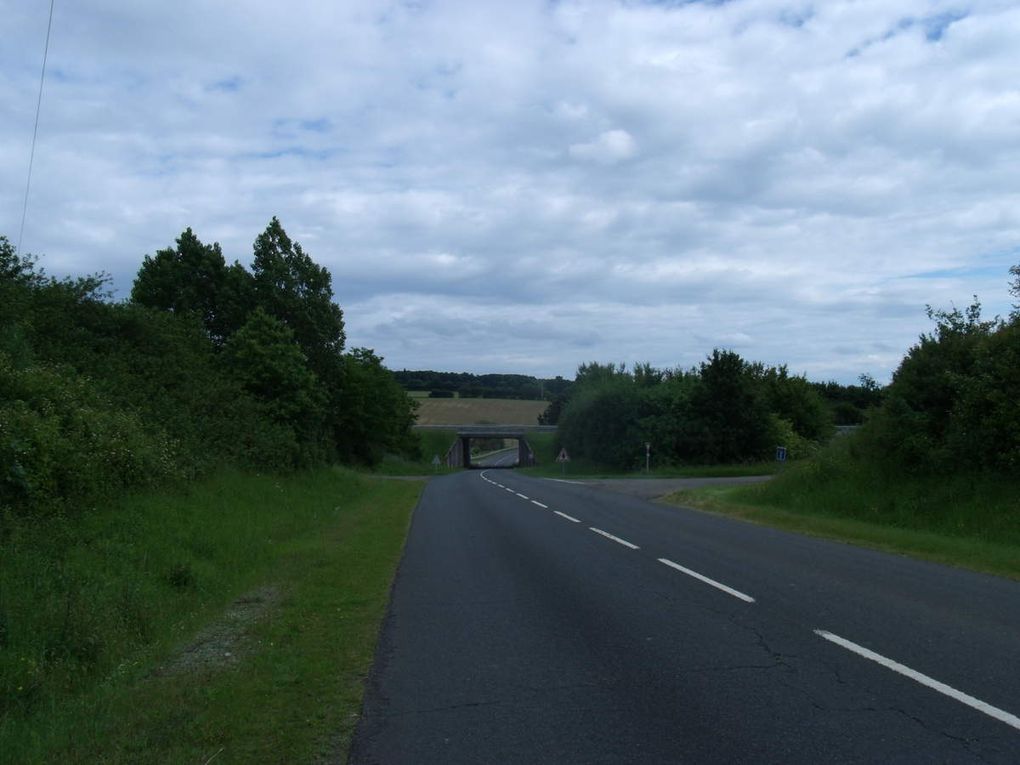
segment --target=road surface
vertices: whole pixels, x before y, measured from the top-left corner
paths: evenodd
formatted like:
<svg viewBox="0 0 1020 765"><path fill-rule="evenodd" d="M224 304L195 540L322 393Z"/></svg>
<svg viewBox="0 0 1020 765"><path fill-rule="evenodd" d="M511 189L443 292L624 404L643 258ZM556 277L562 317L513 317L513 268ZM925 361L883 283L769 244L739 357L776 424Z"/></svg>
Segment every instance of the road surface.
<svg viewBox="0 0 1020 765"><path fill-rule="evenodd" d="M490 453L482 457L472 458L472 464L482 467L512 467L518 464L519 450L516 444L515 446Z"/></svg>
<svg viewBox="0 0 1020 765"><path fill-rule="evenodd" d="M460 472L431 481L415 513L351 752L353 763L449 763L1020 762L1020 583L774 530L581 485L494 470Z"/></svg>

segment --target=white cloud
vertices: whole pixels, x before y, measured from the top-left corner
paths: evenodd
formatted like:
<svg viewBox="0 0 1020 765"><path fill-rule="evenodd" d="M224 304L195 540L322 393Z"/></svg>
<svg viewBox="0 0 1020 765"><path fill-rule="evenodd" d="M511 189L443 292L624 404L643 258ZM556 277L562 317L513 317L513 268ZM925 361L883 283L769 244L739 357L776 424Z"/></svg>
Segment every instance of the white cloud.
<svg viewBox="0 0 1020 765"><path fill-rule="evenodd" d="M590 142L572 144L569 148L570 155L578 159L594 161L601 164L613 164L631 157L635 154L636 149L634 140L627 131L616 129L603 132L598 138Z"/></svg>
<svg viewBox="0 0 1020 765"><path fill-rule="evenodd" d="M243 262L272 214L332 273L353 344L374 346L392 365L570 375L581 360L646 360L666 366L695 363L716 344L812 374L851 380L864 371L885 378L926 323L923 304L963 303L976 291L993 312L1007 310L1006 270L1020 259L1020 85L1020 7L1001 0L733 1L725 3L543 2L294 2L212 6L192 0L168 6L92 1L57 5L25 240L52 273L111 272L124 295L143 255L169 244L187 225ZM23 43L0 50L0 233L17 236L45 27L45 8L0 0L8 36Z"/></svg>

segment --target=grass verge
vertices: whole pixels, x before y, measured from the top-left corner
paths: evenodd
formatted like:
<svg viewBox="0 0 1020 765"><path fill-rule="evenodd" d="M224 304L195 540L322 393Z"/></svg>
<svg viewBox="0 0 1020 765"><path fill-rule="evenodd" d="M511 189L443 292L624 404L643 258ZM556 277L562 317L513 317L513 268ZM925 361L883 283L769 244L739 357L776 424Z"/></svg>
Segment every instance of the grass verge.
<svg viewBox="0 0 1020 765"><path fill-rule="evenodd" d="M1017 497L1009 482L986 477L931 477L924 479L884 479L860 469L822 477L825 469L813 461L765 484L735 487L709 487L679 492L665 497L665 501L776 527L1016 579L1020 579L1020 541L1017 530L1020 514Z"/></svg>
<svg viewBox="0 0 1020 765"><path fill-rule="evenodd" d="M772 475L780 468L773 462L724 465L710 465L670 466L654 468L649 472L639 471L621 472L583 461L572 460L564 465L557 463L541 463L533 467L522 469L525 474L543 477L564 477L610 479L623 478L639 479L648 478L740 477L747 476Z"/></svg>
<svg viewBox="0 0 1020 765"><path fill-rule="evenodd" d="M455 432L441 430L415 430L420 444L420 458L415 460L390 454L385 456L383 460L373 468L374 474L396 476L423 476L455 472L460 468L448 467L445 463L446 454L456 439ZM433 459L439 457L440 465L433 465Z"/></svg>
<svg viewBox="0 0 1020 765"><path fill-rule="evenodd" d="M0 665L0 756L1 762L308 762L330 753L341 760L349 743L392 580L422 483L379 479L341 469L326 469L283 478L226 474L202 482L179 494L138 496L74 519L4 520L0 582L0 624L4 625ZM185 671L161 672L210 628L239 631L222 662L185 664ZM229 605L251 591L277 593L260 618L240 625L223 621Z"/></svg>

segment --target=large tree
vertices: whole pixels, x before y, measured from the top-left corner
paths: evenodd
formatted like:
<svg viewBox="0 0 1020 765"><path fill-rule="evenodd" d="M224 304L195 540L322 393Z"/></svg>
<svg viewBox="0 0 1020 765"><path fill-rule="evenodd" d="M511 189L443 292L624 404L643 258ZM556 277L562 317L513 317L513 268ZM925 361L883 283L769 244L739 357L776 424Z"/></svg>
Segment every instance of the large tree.
<svg viewBox="0 0 1020 765"><path fill-rule="evenodd" d="M251 307L251 277L239 263L227 267L219 244L205 245L189 227L176 239L176 247L157 251L155 256L146 255L132 288L132 300L139 304L180 314L192 313L198 316L215 342L220 344L243 324Z"/></svg>
<svg viewBox="0 0 1020 765"><path fill-rule="evenodd" d="M277 218L273 217L266 229L255 241L253 268L255 301L259 307L288 326L307 357L311 368L325 381L332 380L340 366L345 337L342 310L334 303L330 273L326 268L318 265L304 252L300 244L290 239Z"/></svg>
<svg viewBox="0 0 1020 765"><path fill-rule="evenodd" d="M315 375L307 366L305 356L295 340L293 332L281 322L257 307L242 328L230 338L223 351L226 362L235 380L261 404L263 411L274 422L290 429L293 435L293 452L291 459L294 464L311 464L322 458L326 396Z"/></svg>

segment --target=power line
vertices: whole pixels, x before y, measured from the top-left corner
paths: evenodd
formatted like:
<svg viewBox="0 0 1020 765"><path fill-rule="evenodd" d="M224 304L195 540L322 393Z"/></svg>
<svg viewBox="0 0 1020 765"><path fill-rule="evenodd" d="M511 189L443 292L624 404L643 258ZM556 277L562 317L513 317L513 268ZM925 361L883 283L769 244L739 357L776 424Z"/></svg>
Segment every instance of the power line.
<svg viewBox="0 0 1020 765"><path fill-rule="evenodd" d="M18 239L17 254L21 255L22 238L26 219L35 149L41 109L41 103L46 67L55 0L51 0L44 51L44 53L33 133L31 145L30 156L21 224Z"/></svg>

